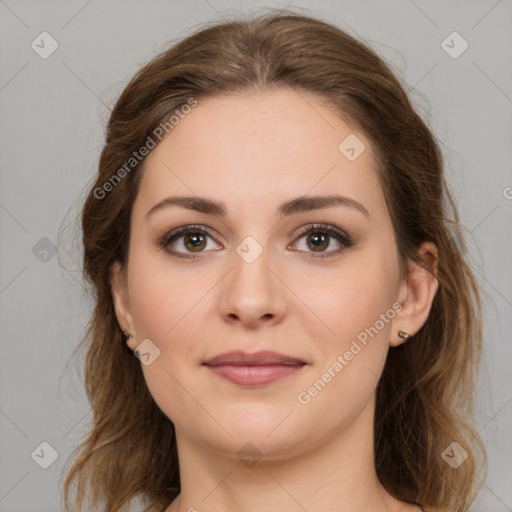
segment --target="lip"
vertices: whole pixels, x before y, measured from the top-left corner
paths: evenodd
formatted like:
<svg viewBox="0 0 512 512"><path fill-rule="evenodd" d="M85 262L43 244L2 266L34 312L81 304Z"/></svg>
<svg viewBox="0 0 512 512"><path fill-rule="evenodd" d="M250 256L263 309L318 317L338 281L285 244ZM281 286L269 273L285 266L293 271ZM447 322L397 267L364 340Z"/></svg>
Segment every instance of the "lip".
<svg viewBox="0 0 512 512"><path fill-rule="evenodd" d="M241 351L233 351L220 354L204 362L203 365L220 377L235 384L248 387L255 386L261 386L269 384L295 374L301 370L307 363L300 359L271 351L262 351L254 353L248 353Z"/></svg>
<svg viewBox="0 0 512 512"><path fill-rule="evenodd" d="M249 353L241 351L230 351L218 355L205 361L203 364L208 366L231 365L273 365L296 364L306 364L306 362L300 359L272 351L261 351L254 353Z"/></svg>

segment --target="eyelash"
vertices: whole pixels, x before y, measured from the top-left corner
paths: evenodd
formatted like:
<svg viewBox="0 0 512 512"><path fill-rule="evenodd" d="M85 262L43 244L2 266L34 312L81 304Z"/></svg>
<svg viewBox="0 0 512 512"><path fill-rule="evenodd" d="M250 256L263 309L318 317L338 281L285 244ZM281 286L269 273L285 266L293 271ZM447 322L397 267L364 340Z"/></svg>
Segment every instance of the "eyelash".
<svg viewBox="0 0 512 512"><path fill-rule="evenodd" d="M353 245L353 243L349 235L337 228L326 224L322 223L308 226L301 230L297 236L296 240L301 238L310 233L319 233L330 236L334 238L343 245L343 248L336 251L332 251L327 253L317 253L311 258L329 258L334 257ZM184 258L193 260L200 257L200 253L186 256L176 251L169 250L168 245L172 242L181 237L188 234L202 234L213 238L208 231L199 225L189 225L178 228L167 233L157 244L173 256L180 258Z"/></svg>

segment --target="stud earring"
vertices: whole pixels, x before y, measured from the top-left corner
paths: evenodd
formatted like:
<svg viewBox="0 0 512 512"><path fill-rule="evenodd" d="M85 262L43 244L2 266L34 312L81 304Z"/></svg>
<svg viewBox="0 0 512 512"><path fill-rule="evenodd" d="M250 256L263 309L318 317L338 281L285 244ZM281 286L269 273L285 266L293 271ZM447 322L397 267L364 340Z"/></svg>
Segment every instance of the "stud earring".
<svg viewBox="0 0 512 512"><path fill-rule="evenodd" d="M133 338L133 336L130 332L126 331L125 330L124 335L125 337L129 339Z"/></svg>
<svg viewBox="0 0 512 512"><path fill-rule="evenodd" d="M406 340L408 340L411 336L411 334L407 332L400 330L398 332L398 336L403 339Z"/></svg>

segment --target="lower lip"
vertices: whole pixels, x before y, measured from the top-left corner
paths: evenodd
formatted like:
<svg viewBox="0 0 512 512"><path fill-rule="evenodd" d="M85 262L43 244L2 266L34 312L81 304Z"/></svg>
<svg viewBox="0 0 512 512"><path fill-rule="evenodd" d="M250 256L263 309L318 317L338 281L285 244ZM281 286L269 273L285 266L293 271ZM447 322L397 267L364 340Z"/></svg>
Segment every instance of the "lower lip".
<svg viewBox="0 0 512 512"><path fill-rule="evenodd" d="M235 384L246 386L260 386L269 384L287 377L296 373L302 369L304 365L266 365L262 366L252 365L248 366L236 365L227 365L207 366L210 370L219 376Z"/></svg>

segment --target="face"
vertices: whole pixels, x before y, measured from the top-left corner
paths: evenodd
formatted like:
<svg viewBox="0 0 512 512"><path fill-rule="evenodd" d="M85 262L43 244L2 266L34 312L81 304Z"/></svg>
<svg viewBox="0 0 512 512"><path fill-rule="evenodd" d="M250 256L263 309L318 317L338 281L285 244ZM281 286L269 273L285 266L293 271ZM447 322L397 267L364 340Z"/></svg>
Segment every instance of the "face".
<svg viewBox="0 0 512 512"><path fill-rule="evenodd" d="M202 100L147 157L139 192L132 210L129 259L114 293L119 324L136 335L129 343L133 350L145 339L143 372L149 389L159 407L174 422L178 435L233 457L249 441L270 459L298 453L350 429L363 417L370 418L376 388L391 340L396 338L402 287L392 225L379 182L369 140L313 96L283 89L255 95L218 97ZM192 209L193 202L172 203L177 196L195 198L199 209ZM198 202L203 197L222 206L214 210ZM340 196L340 200L324 203L311 197ZM258 357L260 351L273 351L274 355ZM256 355L252 361L242 357Z"/></svg>

